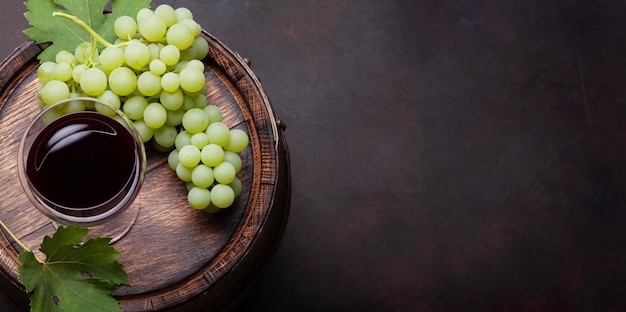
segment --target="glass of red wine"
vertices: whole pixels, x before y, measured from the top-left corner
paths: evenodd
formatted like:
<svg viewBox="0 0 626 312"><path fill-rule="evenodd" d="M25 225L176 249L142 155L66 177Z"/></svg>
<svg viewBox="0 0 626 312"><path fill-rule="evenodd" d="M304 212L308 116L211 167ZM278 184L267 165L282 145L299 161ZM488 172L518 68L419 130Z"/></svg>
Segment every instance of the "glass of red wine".
<svg viewBox="0 0 626 312"><path fill-rule="evenodd" d="M111 243L118 241L129 231L136 221L140 207L139 203L134 203L143 183L146 166L146 156L141 137L129 119L120 111L96 99L85 97L66 100L46 107L31 121L21 140L18 154L18 171L21 183L29 199L37 209L52 220L55 227L59 225L89 227L90 236L111 237Z"/></svg>

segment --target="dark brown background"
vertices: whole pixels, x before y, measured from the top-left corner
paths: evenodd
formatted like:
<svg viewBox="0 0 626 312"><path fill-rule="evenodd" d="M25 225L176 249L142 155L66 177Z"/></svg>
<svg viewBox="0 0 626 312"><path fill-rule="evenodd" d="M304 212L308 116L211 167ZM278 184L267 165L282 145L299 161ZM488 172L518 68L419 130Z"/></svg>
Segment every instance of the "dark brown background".
<svg viewBox="0 0 626 312"><path fill-rule="evenodd" d="M243 305L242 311L320 311L545 310L605 311L626 309L626 14L624 1L545 0L371 1L285 1L183 0L163 2L192 9L204 28L242 56L249 57L279 117L287 124L287 138L290 146L293 187L291 212L284 238L267 272ZM20 32L27 27L22 0L0 1L0 58L4 58L27 38Z"/></svg>

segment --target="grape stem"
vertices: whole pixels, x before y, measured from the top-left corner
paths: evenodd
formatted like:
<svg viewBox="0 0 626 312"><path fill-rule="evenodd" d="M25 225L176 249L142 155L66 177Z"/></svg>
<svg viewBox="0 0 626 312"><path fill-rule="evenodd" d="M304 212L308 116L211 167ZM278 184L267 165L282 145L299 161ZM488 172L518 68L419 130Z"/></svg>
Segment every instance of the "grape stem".
<svg viewBox="0 0 626 312"><path fill-rule="evenodd" d="M0 220L0 225L5 231L20 247L23 251L24 252L31 252L31 250L19 239L15 236L15 235L1 219ZM45 263L35 255L34 254L35 259L41 263Z"/></svg>
<svg viewBox="0 0 626 312"><path fill-rule="evenodd" d="M103 38L97 33L88 25L82 20L76 16L71 15L61 12L53 12L52 16L57 16L65 18L71 21L81 27L97 42L107 47L113 46L114 45L110 43Z"/></svg>

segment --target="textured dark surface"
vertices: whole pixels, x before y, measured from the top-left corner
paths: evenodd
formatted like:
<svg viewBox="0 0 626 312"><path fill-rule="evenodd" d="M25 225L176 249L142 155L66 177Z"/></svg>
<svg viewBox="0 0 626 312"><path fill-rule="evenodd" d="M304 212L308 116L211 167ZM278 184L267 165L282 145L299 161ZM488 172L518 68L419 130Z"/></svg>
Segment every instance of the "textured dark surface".
<svg viewBox="0 0 626 312"><path fill-rule="evenodd" d="M166 2L192 9L204 28L242 56L249 58L279 117L287 124L293 183L291 214L285 235L272 263L242 307L242 311L431 310L626 310L626 192L626 18L626 4L622 1L478 1L180 1ZM22 0L1 1L2 26L0 52L2 58L25 39Z"/></svg>

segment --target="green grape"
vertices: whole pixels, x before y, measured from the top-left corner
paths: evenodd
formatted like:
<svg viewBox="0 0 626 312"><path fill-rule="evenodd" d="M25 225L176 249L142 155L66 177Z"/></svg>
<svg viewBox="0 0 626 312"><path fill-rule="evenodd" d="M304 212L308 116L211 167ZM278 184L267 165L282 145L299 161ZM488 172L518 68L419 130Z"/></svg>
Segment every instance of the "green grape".
<svg viewBox="0 0 626 312"><path fill-rule="evenodd" d="M173 92L179 89L179 80L178 75L172 72L169 72L164 74L161 78L161 83L162 89L168 92Z"/></svg>
<svg viewBox="0 0 626 312"><path fill-rule="evenodd" d="M120 109L121 105L121 101L120 97L110 90L105 90L102 94L97 97L98 100L104 103L108 104L112 107L116 109ZM97 110L104 114L108 114L108 115L112 116L116 114L108 109L104 109L106 110ZM95 107L98 109L98 106Z"/></svg>
<svg viewBox="0 0 626 312"><path fill-rule="evenodd" d="M137 78L134 71L127 67L118 67L112 71L109 75L108 81L110 89L117 94L121 96L127 96L131 94L136 90L137 86Z"/></svg>
<svg viewBox="0 0 626 312"><path fill-rule="evenodd" d="M159 76L163 75L166 71L167 67L165 63L159 59L154 59L150 62L149 67L150 71L155 75Z"/></svg>
<svg viewBox="0 0 626 312"><path fill-rule="evenodd" d="M154 102L147 105L144 111L143 119L147 126L153 129L158 129L164 125L167 118L167 112L165 108L158 102Z"/></svg>
<svg viewBox="0 0 626 312"><path fill-rule="evenodd" d="M225 153L223 149L219 145L209 143L202 148L201 153L201 159L202 163L212 167L216 167L224 161L225 157Z"/></svg>
<svg viewBox="0 0 626 312"><path fill-rule="evenodd" d="M180 8L175 9L175 13L178 22L188 19L193 20L193 16L192 12L188 9L183 7L178 7Z"/></svg>
<svg viewBox="0 0 626 312"><path fill-rule="evenodd" d="M173 92L168 92L164 90L161 90L159 99L161 103L166 109L171 110L175 110L180 109L183 103L184 99L183 92L179 89Z"/></svg>
<svg viewBox="0 0 626 312"><path fill-rule="evenodd" d="M168 163L169 167L173 170L175 170L179 163L178 155L179 151L177 149L173 149L168 155Z"/></svg>
<svg viewBox="0 0 626 312"><path fill-rule="evenodd" d="M117 68L123 65L125 61L124 58L124 52L122 49L115 46L110 46L103 49L100 53L99 59L101 65L106 71L110 72Z"/></svg>
<svg viewBox="0 0 626 312"><path fill-rule="evenodd" d="M206 106L208 101L204 93L197 93L199 94L192 95L191 98L193 99L194 103L194 107L204 109Z"/></svg>
<svg viewBox="0 0 626 312"><path fill-rule="evenodd" d="M75 82L79 82L82 75L88 68L86 65L82 64L79 64L75 66L72 71L72 80Z"/></svg>
<svg viewBox="0 0 626 312"><path fill-rule="evenodd" d="M205 66L203 62L197 59L194 59L187 62L187 68L193 68L197 69L202 72L204 72L205 68Z"/></svg>
<svg viewBox="0 0 626 312"><path fill-rule="evenodd" d="M197 133L205 130L209 124L209 120L208 115L204 110L197 108L192 108L185 112L182 120L182 124L185 129L189 132L193 134L193 133Z"/></svg>
<svg viewBox="0 0 626 312"><path fill-rule="evenodd" d="M209 45L207 41L202 37L195 37L193 42L190 48L189 47L191 55L192 54L194 59L202 60L203 59L208 55L209 51Z"/></svg>
<svg viewBox="0 0 626 312"><path fill-rule="evenodd" d="M164 21L166 25L166 27L169 27L175 24L177 20L177 17L175 11L172 6L171 6L167 4L161 4L155 8L154 13L155 14L160 16Z"/></svg>
<svg viewBox="0 0 626 312"><path fill-rule="evenodd" d="M125 47L124 52L124 58L128 66L136 70L140 70L142 68L147 65L150 60L150 51L148 47L139 41L133 40Z"/></svg>
<svg viewBox="0 0 626 312"><path fill-rule="evenodd" d="M179 161L183 166L191 168L197 166L201 159L201 153L199 149L193 145L184 145L179 151Z"/></svg>
<svg viewBox="0 0 626 312"><path fill-rule="evenodd" d="M159 59L169 66L172 66L178 63L180 58L180 51L178 47L174 45L168 44L161 49L159 53Z"/></svg>
<svg viewBox="0 0 626 312"><path fill-rule="evenodd" d="M192 92L192 93L200 91L205 84L205 77L203 72L197 69L193 68L184 68L179 74L179 79L180 85L182 89L188 92Z"/></svg>
<svg viewBox="0 0 626 312"><path fill-rule="evenodd" d="M208 143L208 138L205 132L199 132L194 134L191 137L191 144L197 147L202 150Z"/></svg>
<svg viewBox="0 0 626 312"><path fill-rule="evenodd" d="M143 118L143 114L146 107L147 107L148 103L145 97L139 96L132 96L126 100L122 108L123 112L129 119L134 120L138 120Z"/></svg>
<svg viewBox="0 0 626 312"><path fill-rule="evenodd" d="M161 16L153 14L141 19L138 23L138 31L141 36L147 40L151 42L156 42L161 40L165 36L167 28L165 22Z"/></svg>
<svg viewBox="0 0 626 312"><path fill-rule="evenodd" d="M145 71L138 77L137 84L137 88L143 95L148 97L156 95L161 91L161 78L149 71Z"/></svg>
<svg viewBox="0 0 626 312"><path fill-rule="evenodd" d="M180 150L179 152L179 162L175 170L178 177L181 181L186 182L191 182L191 177L193 169L194 168L187 167L183 165L180 161Z"/></svg>
<svg viewBox="0 0 626 312"><path fill-rule="evenodd" d="M169 148L174 146L176 137L179 131L173 126L167 125L166 124L161 127L155 130L153 137L157 144L165 148Z"/></svg>
<svg viewBox="0 0 626 312"><path fill-rule="evenodd" d="M185 111L184 110L179 108L180 109L174 110L167 110L167 117L166 122L165 124L174 126L178 126L182 123L182 119L184 115Z"/></svg>
<svg viewBox="0 0 626 312"><path fill-rule="evenodd" d="M236 176L236 171L233 165L228 162L223 162L218 165L214 167L213 171L215 180L219 183L223 184L227 184L233 181Z"/></svg>
<svg viewBox="0 0 626 312"><path fill-rule="evenodd" d="M86 107L86 102L81 100L75 100L68 102L68 103L64 108L64 112L67 113L77 112L84 111ZM74 92L70 92L70 98L75 98L82 97L83 95L79 93Z"/></svg>
<svg viewBox="0 0 626 312"><path fill-rule="evenodd" d="M185 24L181 23L176 23L170 27L167 31L166 36L166 40L169 45L174 45L180 50L184 50L191 47L195 37L193 33L192 29Z"/></svg>
<svg viewBox="0 0 626 312"><path fill-rule="evenodd" d="M60 63L64 62L69 64L71 65L75 65L76 63L76 58L71 52L64 50L60 50L55 56L55 61L56 63Z"/></svg>
<svg viewBox="0 0 626 312"><path fill-rule="evenodd" d="M208 126L206 132L208 136L210 142L218 145L222 147L226 146L230 140L230 130L226 125L221 122L214 122Z"/></svg>
<svg viewBox="0 0 626 312"><path fill-rule="evenodd" d="M239 154L232 152L228 151L224 151L224 157L223 161L231 163L235 169L235 172L238 173L241 171L242 167L242 160Z"/></svg>
<svg viewBox="0 0 626 312"><path fill-rule="evenodd" d="M96 58L97 57L99 53L98 49L93 47L91 43L85 42L83 42L76 47L74 55L75 55L77 63L86 64L88 60L92 60Z"/></svg>
<svg viewBox="0 0 626 312"><path fill-rule="evenodd" d="M146 18L153 15L153 11L151 9L147 8L142 8L137 12L136 21L138 24Z"/></svg>
<svg viewBox="0 0 626 312"><path fill-rule="evenodd" d="M51 105L62 100L68 99L70 96L70 92L69 88L67 84L61 81L55 80L50 80L43 86L41 91L41 95L43 102L47 105Z"/></svg>
<svg viewBox="0 0 626 312"><path fill-rule="evenodd" d="M204 109L207 113L209 116L209 122L210 124L216 122L222 122L223 119L223 115L221 110L217 106L210 104L212 105L206 105Z"/></svg>
<svg viewBox="0 0 626 312"><path fill-rule="evenodd" d="M81 89L88 95L91 96L98 96L106 90L107 86L107 78L104 72L97 68L89 68L81 75L80 84Z"/></svg>
<svg viewBox="0 0 626 312"><path fill-rule="evenodd" d="M230 186L223 184L217 184L211 189L210 194L210 200L216 207L221 208L226 208L233 204L235 196L233 190Z"/></svg>
<svg viewBox="0 0 626 312"><path fill-rule="evenodd" d="M195 209L200 210L207 208L211 202L211 191L205 188L193 187L188 193L188 202L191 207Z"/></svg>
<svg viewBox="0 0 626 312"><path fill-rule="evenodd" d="M152 138L154 133L154 129L149 127L144 121L143 119L141 119L133 121L133 124L136 129L140 135L142 142L146 143L147 142Z"/></svg>
<svg viewBox="0 0 626 312"><path fill-rule="evenodd" d="M187 145L191 145L191 138L192 134L184 130L181 130L178 134L175 141L175 145L178 150Z"/></svg>
<svg viewBox="0 0 626 312"><path fill-rule="evenodd" d="M187 95L184 95L183 105L182 108L186 111L190 110L192 108L196 108L194 100L191 96Z"/></svg>
<svg viewBox="0 0 626 312"><path fill-rule="evenodd" d="M60 62L62 63L58 63L54 66L53 75L53 79L66 82L64 81L69 81L72 77L72 70L71 65L65 62Z"/></svg>
<svg viewBox="0 0 626 312"><path fill-rule="evenodd" d="M235 178L232 182L227 185L230 186L234 193L235 198L236 197L240 195L243 188L243 186L241 181L239 178L235 177Z"/></svg>
<svg viewBox="0 0 626 312"><path fill-rule="evenodd" d="M163 45L159 43L156 43L152 42L154 43L149 43L147 46L149 50L150 56L150 60L154 60L159 58L160 50L162 49Z"/></svg>
<svg viewBox="0 0 626 312"><path fill-rule="evenodd" d="M228 144L224 146L225 150L233 152L238 153L242 151L248 146L249 140L247 133L242 130L238 129L231 129L230 132L230 138Z"/></svg>
<svg viewBox="0 0 626 312"><path fill-rule="evenodd" d="M137 32L138 28L137 23L132 17L128 16L120 16L115 20L114 25L114 31L116 35L117 35L119 39L128 40L134 36Z"/></svg>
<svg viewBox="0 0 626 312"><path fill-rule="evenodd" d="M207 188L213 184L214 180L213 169L208 166L203 164L200 164L193 169L191 178L194 185L203 188Z"/></svg>
<svg viewBox="0 0 626 312"><path fill-rule="evenodd" d="M54 70L56 66L56 63L52 62L44 62L38 67L37 72L37 76L40 81L44 84L54 79Z"/></svg>
<svg viewBox="0 0 626 312"><path fill-rule="evenodd" d="M189 27L189 28L192 32L192 34L194 37L198 37L200 35L202 27L194 20L192 19L187 19L185 20L180 21L180 23L185 25Z"/></svg>

